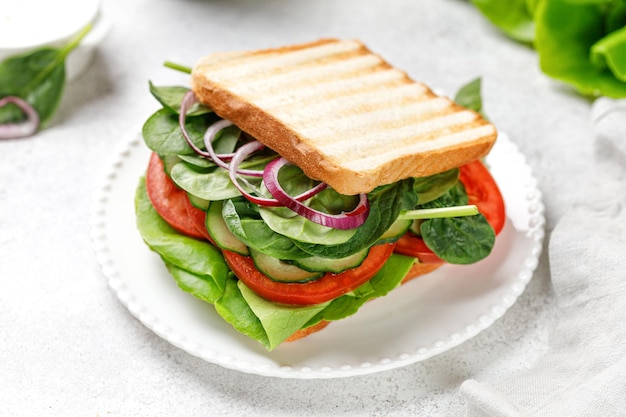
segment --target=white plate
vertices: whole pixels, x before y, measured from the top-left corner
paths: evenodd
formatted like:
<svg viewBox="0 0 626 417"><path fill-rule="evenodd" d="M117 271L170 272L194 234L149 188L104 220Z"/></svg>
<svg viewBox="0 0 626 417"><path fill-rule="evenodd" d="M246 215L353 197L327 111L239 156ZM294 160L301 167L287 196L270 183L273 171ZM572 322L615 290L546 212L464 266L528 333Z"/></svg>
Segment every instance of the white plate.
<svg viewBox="0 0 626 417"><path fill-rule="evenodd" d="M531 279L541 252L544 233L543 203L531 171L524 158L506 135L501 134L487 160L491 171L501 188L507 208L507 222L491 255L479 263L469 266L446 265L433 273L414 280L383 298L367 303L356 315L332 324L322 331L295 342L285 343L269 353L258 343L238 333L220 318L211 306L180 290L163 265L159 257L145 246L135 226L134 197L136 186L147 165L149 152L139 138L131 139L116 157L95 197L92 215L92 238L98 260L111 286L121 301L143 324L170 343L209 362L243 372L286 378L332 378L368 374L399 367L421 361L461 344L489 326L513 304Z"/></svg>

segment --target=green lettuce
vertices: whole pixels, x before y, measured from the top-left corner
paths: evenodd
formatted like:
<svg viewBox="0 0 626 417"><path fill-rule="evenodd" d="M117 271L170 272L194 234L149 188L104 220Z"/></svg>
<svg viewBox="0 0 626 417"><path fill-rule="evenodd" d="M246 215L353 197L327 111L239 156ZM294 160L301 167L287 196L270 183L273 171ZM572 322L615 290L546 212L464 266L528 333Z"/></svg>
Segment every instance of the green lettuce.
<svg viewBox="0 0 626 417"><path fill-rule="evenodd" d="M269 350L273 350L296 331L316 324L323 320L331 321L345 318L357 312L362 305L369 300L383 296L399 285L414 263L414 258L393 254L376 276L355 290L330 302L311 306L288 306L272 302L258 296L234 276L228 267L219 250L207 242L194 239L181 234L167 224L158 214L149 200L145 187L145 181L142 177L136 190L135 203L137 227L144 241L149 248L160 255L179 287L199 299L214 305L216 312L239 332L256 340Z"/></svg>
<svg viewBox="0 0 626 417"><path fill-rule="evenodd" d="M495 25L513 39L532 45L538 53L540 69L547 75L569 84L582 94L589 97L606 96L619 98L626 97L626 0L516 0L509 2L503 2L499 0L472 0L473 4Z"/></svg>

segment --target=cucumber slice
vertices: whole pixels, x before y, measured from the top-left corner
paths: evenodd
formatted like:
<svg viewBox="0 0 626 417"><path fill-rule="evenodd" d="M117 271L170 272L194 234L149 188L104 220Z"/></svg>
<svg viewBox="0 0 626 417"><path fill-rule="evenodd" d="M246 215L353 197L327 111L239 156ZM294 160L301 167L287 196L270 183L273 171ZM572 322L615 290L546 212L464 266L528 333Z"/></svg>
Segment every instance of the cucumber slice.
<svg viewBox="0 0 626 417"><path fill-rule="evenodd" d="M228 228L222 216L222 211L223 201L211 201L207 209L206 222L206 227L209 234L219 248L245 255L249 254L248 247L235 236L232 233Z"/></svg>
<svg viewBox="0 0 626 417"><path fill-rule="evenodd" d="M163 163L164 169L164 170L169 177L172 167L181 161L181 159L176 155L159 155Z"/></svg>
<svg viewBox="0 0 626 417"><path fill-rule="evenodd" d="M414 219L409 229L411 232L417 236L421 236L421 231L420 229L421 225L425 219L416 219L415 221Z"/></svg>
<svg viewBox="0 0 626 417"><path fill-rule="evenodd" d="M193 206L204 211L207 211L210 203L210 201L208 200L203 199L194 195L190 193L186 193L190 201Z"/></svg>
<svg viewBox="0 0 626 417"><path fill-rule="evenodd" d="M408 231L413 221L409 219L405 220L397 219L383 235L379 239L378 243L392 243L396 241Z"/></svg>
<svg viewBox="0 0 626 417"><path fill-rule="evenodd" d="M276 258L271 257L254 250L250 250L250 253L254 261L256 268L271 279L275 281L286 282L308 282L319 278L325 273L321 272L312 272L301 269L294 265L286 263Z"/></svg>
<svg viewBox="0 0 626 417"><path fill-rule="evenodd" d="M313 272L317 271L320 272L326 272L339 273L345 270L357 267L362 263L369 253L369 249L365 249L354 254L344 258L334 259L324 258L315 256L297 259L292 261L293 264L305 270Z"/></svg>

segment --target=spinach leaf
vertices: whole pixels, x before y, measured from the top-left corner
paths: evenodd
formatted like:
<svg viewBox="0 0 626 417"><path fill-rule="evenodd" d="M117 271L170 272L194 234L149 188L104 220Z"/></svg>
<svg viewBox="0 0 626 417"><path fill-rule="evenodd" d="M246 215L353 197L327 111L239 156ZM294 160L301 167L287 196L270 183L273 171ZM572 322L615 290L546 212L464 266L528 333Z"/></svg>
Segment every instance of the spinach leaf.
<svg viewBox="0 0 626 417"><path fill-rule="evenodd" d="M454 101L458 104L462 106L475 111L483 116L483 118L487 119L482 110L481 82L481 78L477 78L462 86L455 95Z"/></svg>
<svg viewBox="0 0 626 417"><path fill-rule="evenodd" d="M39 116L41 125L45 125L55 113L60 102L65 85L65 64L68 54L75 49L83 38L92 29L90 24L81 31L77 37L61 48L45 47L7 58L0 63L0 97L11 96L17 96L25 100L35 109ZM0 123L19 122L24 120L24 116L15 106L11 105L0 108Z"/></svg>
<svg viewBox="0 0 626 417"><path fill-rule="evenodd" d="M344 243L354 235L356 229L348 230L343 230L325 226L315 223L285 207L278 207L274 208L266 207L261 207L260 212L262 218L269 228L277 233L297 241L309 243L330 245L335 244Z"/></svg>
<svg viewBox="0 0 626 417"><path fill-rule="evenodd" d="M334 259L346 257L373 245L378 239L395 221L401 211L411 209L417 204L417 196L413 190L413 179L407 179L389 185L381 186L369 193L370 211L367 219L356 231L352 237L344 243L333 245L316 244L294 241L295 245L311 255Z"/></svg>
<svg viewBox="0 0 626 417"><path fill-rule="evenodd" d="M417 200L418 204L425 204L438 198L444 194L458 182L459 174L459 169L452 169L439 174L435 174L427 177L414 178L413 186L413 190L417 196Z"/></svg>
<svg viewBox="0 0 626 417"><path fill-rule="evenodd" d="M171 179L175 182L178 187L199 198L213 201L239 197L241 194L237 188L231 182L227 171L221 168L217 167L205 172L200 171L192 165L184 161L173 166L170 173Z"/></svg>
<svg viewBox="0 0 626 417"><path fill-rule="evenodd" d="M189 90L189 88L178 86L156 86L151 82L149 82L149 89L153 96L161 103L163 107L176 114L180 114L180 107L183 97ZM196 116L206 114L213 111L201 103L195 103L188 111L186 116Z"/></svg>
<svg viewBox="0 0 626 417"><path fill-rule="evenodd" d="M476 262L486 257L491 251L495 243L495 232L481 213L473 216L438 218L424 220L420 226L421 236L428 247L438 256L445 261L452 264L468 264ZM435 208L465 205L468 199L463 186L460 182L446 194L434 201L420 206L420 208Z"/></svg>
<svg viewBox="0 0 626 417"><path fill-rule="evenodd" d="M298 259L311 256L299 248L295 245L294 241L273 231L260 217L258 211L252 208L252 205L242 198L226 200L222 210L222 214L229 230L240 240L249 247L269 256L284 260L291 260Z"/></svg>
<svg viewBox="0 0 626 417"><path fill-rule="evenodd" d="M149 148L160 155L169 155L190 154L194 153L193 149L188 145L180 130L178 119L178 115L163 107L151 115L144 124L142 128L142 133L144 141ZM211 113L211 114L187 118L186 127L191 140L198 147L204 147L204 142L203 138L206 130L211 124L219 119Z"/></svg>

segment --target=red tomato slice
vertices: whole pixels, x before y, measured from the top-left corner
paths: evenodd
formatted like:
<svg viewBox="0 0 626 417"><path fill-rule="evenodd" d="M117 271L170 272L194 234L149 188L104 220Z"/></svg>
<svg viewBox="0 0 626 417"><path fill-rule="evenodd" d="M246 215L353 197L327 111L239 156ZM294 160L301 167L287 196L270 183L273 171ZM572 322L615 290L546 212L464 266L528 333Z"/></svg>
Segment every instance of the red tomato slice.
<svg viewBox="0 0 626 417"><path fill-rule="evenodd" d="M186 192L178 188L165 173L162 161L156 153L152 153L149 162L146 175L146 189L153 206L159 215L171 226L178 231L188 236L199 239L205 239L206 237L203 233L199 231L197 226L198 220L193 216L201 216L197 213L190 217L189 212L193 209L199 211L204 215L202 211L192 206L188 198ZM191 206L189 210L187 206Z"/></svg>
<svg viewBox="0 0 626 417"><path fill-rule="evenodd" d="M468 195L469 203L477 206L480 212L492 226L496 234L500 233L504 226L506 217L504 200L497 184L486 167L479 161L475 161L460 167L460 180L464 185Z"/></svg>
<svg viewBox="0 0 626 417"><path fill-rule="evenodd" d="M347 270L338 274L328 273L317 280L304 283L286 283L274 281L256 269L252 258L224 250L223 254L229 266L238 278L260 296L275 302L296 305L311 305L323 303L334 299L355 289L372 278L382 267L394 251L394 244L385 244L372 247L368 255L361 265L353 269Z"/></svg>
<svg viewBox="0 0 626 417"><path fill-rule="evenodd" d="M504 201L497 185L487 168L479 161L474 161L460 167L460 180L463 184L468 195L469 203L477 206L479 210L490 224L497 235L503 229L506 217ZM440 263L444 262L428 248L422 239L408 232L396 242L396 252L405 255L417 258L423 263Z"/></svg>
<svg viewBox="0 0 626 417"><path fill-rule="evenodd" d="M207 240L214 244L213 240L209 234L206 228L206 212L194 206L186 195L187 198L184 199L186 211L188 216L195 226L198 232Z"/></svg>

